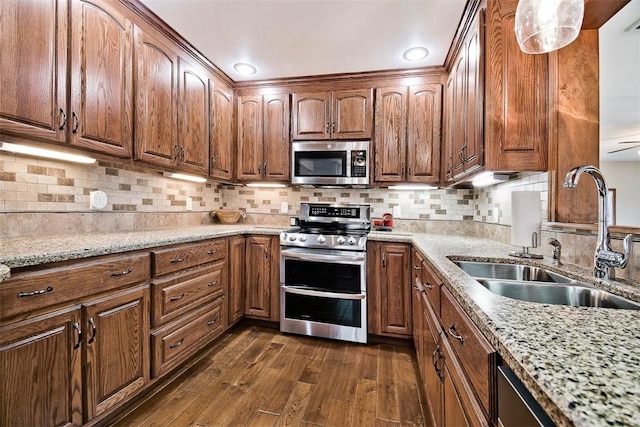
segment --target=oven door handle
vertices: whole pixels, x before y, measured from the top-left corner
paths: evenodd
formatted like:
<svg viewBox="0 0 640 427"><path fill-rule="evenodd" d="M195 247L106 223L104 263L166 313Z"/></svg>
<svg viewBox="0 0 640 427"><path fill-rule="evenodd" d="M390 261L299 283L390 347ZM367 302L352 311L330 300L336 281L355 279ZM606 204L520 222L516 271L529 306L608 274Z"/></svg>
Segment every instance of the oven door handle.
<svg viewBox="0 0 640 427"><path fill-rule="evenodd" d="M362 262L366 260L365 256L360 253L354 254L348 254L332 255L316 253L312 254L308 252L303 253L285 250L281 250L281 256L286 259L296 259L308 261L332 261L341 263L354 262Z"/></svg>
<svg viewBox="0 0 640 427"><path fill-rule="evenodd" d="M294 288L283 286L283 290L288 293L290 293L307 296L328 297L337 299L358 300L362 300L366 298L366 294L357 294L341 293L327 292L311 290L304 289Z"/></svg>

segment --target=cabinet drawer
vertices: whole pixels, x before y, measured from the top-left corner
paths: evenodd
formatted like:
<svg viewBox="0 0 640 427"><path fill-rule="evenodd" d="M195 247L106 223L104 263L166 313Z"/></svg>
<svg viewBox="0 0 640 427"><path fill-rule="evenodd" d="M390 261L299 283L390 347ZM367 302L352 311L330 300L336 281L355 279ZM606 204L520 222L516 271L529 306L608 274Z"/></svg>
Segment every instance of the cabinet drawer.
<svg viewBox="0 0 640 427"><path fill-rule="evenodd" d="M185 360L214 339L225 330L225 312L222 297L190 314L180 319L155 332L151 335L152 357L152 376L156 377L165 373Z"/></svg>
<svg viewBox="0 0 640 427"><path fill-rule="evenodd" d="M0 284L0 319L5 319L36 310L67 302L78 301L88 296L134 284L150 280L150 261L148 252L138 253L100 257L91 260L62 265L35 271L17 273L9 280Z"/></svg>
<svg viewBox="0 0 640 427"><path fill-rule="evenodd" d="M440 294L441 292L442 282L425 261L422 262L421 275L422 283L425 294L430 302L435 313L439 316L441 311L441 298Z"/></svg>
<svg viewBox="0 0 640 427"><path fill-rule="evenodd" d="M222 259L226 256L226 239L217 239L199 243L193 243L176 246L165 249L161 249L152 251L152 255L154 267L154 277L166 274L194 266Z"/></svg>
<svg viewBox="0 0 640 427"><path fill-rule="evenodd" d="M453 350L457 356L487 414L492 418L495 414L495 403L496 393L494 380L497 374L497 353L481 335L447 289L443 287L441 291L441 318L444 331Z"/></svg>
<svg viewBox="0 0 640 427"><path fill-rule="evenodd" d="M223 295L225 287L227 265L224 261L220 261L213 265L204 267L198 267L154 281L152 285L153 317L153 328L161 324L187 313L196 307Z"/></svg>

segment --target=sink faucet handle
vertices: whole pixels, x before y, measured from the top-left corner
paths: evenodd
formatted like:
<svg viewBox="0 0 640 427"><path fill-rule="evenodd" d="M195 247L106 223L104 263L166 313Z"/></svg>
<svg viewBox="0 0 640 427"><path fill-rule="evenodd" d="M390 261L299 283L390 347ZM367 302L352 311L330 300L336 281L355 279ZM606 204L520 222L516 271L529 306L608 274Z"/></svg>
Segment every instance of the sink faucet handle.
<svg viewBox="0 0 640 427"><path fill-rule="evenodd" d="M629 257L631 252L631 248L633 236L633 234L627 234L624 239L623 242L623 254L622 252L623 259L621 263L620 268L625 268L629 260Z"/></svg>
<svg viewBox="0 0 640 427"><path fill-rule="evenodd" d="M548 238L548 242L553 248L553 257L554 263L558 265L562 265L561 260L560 262L562 245L556 238L550 237L552 238Z"/></svg>

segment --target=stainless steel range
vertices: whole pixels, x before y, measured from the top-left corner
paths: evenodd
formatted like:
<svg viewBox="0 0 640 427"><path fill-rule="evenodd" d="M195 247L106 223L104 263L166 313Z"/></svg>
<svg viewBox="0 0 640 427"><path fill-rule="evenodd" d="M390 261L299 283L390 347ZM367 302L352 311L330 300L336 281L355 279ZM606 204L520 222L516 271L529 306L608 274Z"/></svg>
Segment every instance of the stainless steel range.
<svg viewBox="0 0 640 427"><path fill-rule="evenodd" d="M370 205L345 205L310 203L301 203L299 227L280 233L281 250L280 254L281 312L280 331L365 343L367 339L366 256L367 235L371 226Z"/></svg>

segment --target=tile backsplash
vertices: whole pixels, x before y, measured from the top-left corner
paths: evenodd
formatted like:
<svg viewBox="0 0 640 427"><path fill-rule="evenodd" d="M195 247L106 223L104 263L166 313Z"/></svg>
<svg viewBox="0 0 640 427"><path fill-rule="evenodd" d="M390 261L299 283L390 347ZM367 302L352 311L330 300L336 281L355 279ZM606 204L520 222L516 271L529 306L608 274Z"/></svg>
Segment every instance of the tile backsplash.
<svg viewBox="0 0 640 427"><path fill-rule="evenodd" d="M299 216L299 202L366 203L371 205L374 218L399 208L400 216L394 219L395 229L402 231L475 235L510 244L511 208L511 191L540 190L540 218L544 224L548 215L548 173L519 173L507 182L483 188L403 191L380 188L361 189L255 188L208 183L201 184L171 179L158 172L124 162L99 162L94 165L83 165L18 156L1 153L0 158L0 237L140 230L198 225L213 223L209 212L219 209L247 209L247 223L287 226L290 217ZM564 245L563 253L567 262L590 266L596 238L593 233L542 231L542 243L549 237L557 237ZM98 189L104 191L109 199L105 209L97 211L89 209L89 191ZM640 242L634 244L634 261L620 276L639 280ZM551 255L550 245L543 244L537 252ZM191 198L193 210L187 211L187 198ZM620 242L613 240L614 249Z"/></svg>

